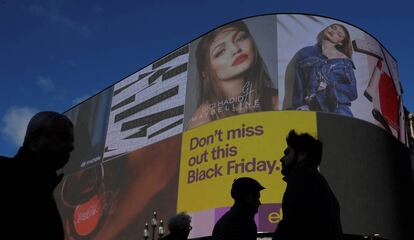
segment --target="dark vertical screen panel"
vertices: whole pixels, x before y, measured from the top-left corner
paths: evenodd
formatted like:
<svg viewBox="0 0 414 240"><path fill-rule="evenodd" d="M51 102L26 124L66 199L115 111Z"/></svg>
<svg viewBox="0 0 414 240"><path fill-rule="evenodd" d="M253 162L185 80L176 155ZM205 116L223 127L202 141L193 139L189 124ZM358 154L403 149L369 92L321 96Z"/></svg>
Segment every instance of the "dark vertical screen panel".
<svg viewBox="0 0 414 240"><path fill-rule="evenodd" d="M341 217L344 233L361 234L367 234L376 232L389 239L413 239L409 232L414 225L412 218L413 212L413 189L409 153L408 149L390 134L382 129L364 121L330 114L318 113L317 117L318 129L318 137L324 142L323 156L320 169L331 185L341 205Z"/></svg>

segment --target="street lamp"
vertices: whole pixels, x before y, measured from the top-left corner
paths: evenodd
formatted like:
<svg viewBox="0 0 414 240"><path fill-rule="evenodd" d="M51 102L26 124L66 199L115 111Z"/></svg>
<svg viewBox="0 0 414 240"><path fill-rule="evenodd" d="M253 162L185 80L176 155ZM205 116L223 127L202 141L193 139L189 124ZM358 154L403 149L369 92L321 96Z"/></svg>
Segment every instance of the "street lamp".
<svg viewBox="0 0 414 240"><path fill-rule="evenodd" d="M153 212L153 217L151 218L150 225L151 223L152 239L150 240L156 240L155 232L157 231L157 239L159 239L163 237L165 233L163 224L163 220L160 220L159 225L159 227L158 224L157 215L156 211ZM150 233L149 225L147 221L145 224L144 232L143 230L143 236L144 240L148 240ZM157 227L157 225L158 226L158 230Z"/></svg>

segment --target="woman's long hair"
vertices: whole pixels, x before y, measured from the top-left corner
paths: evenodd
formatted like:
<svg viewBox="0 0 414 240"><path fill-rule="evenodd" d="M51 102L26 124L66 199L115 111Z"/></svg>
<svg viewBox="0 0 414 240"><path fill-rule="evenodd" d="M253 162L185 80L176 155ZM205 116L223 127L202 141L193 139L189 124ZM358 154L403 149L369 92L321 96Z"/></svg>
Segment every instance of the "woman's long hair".
<svg viewBox="0 0 414 240"><path fill-rule="evenodd" d="M330 25L321 31L317 36L317 41L319 45L321 45L323 40L327 39L326 38L324 31L329 27L333 25L336 25L342 28L345 33L345 35L344 40L340 43L342 44L337 44L335 47L336 49L347 56L347 57L351 59L352 58L352 54L353 52L351 40L349 32L345 26L341 24L336 23Z"/></svg>
<svg viewBox="0 0 414 240"><path fill-rule="evenodd" d="M251 67L243 73L244 77L244 85L249 83L251 92L246 100L248 104L254 105L255 100L258 99L260 104L260 108L251 108L243 109L247 112L251 112L271 110L272 108L272 103L271 80L269 76L265 65L259 53L255 42L246 25L241 20L216 29L202 38L199 43L196 50L196 55L199 79L200 79L200 92L198 106L204 103L213 104L226 100L226 96L218 84L219 78L216 73L212 68L210 62L210 47L216 36L221 32L227 29L233 29L245 32L252 42L254 54L254 59ZM215 120L220 118L238 114L236 111L226 111L216 112L212 115L209 110L210 120Z"/></svg>

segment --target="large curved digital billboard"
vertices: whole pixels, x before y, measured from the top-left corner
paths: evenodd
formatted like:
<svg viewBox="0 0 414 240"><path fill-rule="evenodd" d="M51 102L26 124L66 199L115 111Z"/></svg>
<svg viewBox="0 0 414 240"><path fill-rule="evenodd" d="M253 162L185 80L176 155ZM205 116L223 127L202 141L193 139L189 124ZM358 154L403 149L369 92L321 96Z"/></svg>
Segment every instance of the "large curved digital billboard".
<svg viewBox="0 0 414 240"><path fill-rule="evenodd" d="M344 140L353 141L352 136L329 135L327 129L334 128L342 134L341 127L355 122L356 127L342 129L358 136L365 131L380 132L378 139L360 138L361 145L375 149L382 144L371 146L371 142L397 141L402 150L407 143L401 88L396 61L372 36L353 26L330 18L297 14L279 14L254 17L229 23L215 29L131 75L65 113L75 124L75 149L65 170L66 176L55 192L68 239L135 239L141 235L144 223L150 220L153 211L157 211L159 217L165 219L178 212L186 211L193 217L190 238L210 236L215 222L231 207L230 187L235 178L247 176L257 179L267 189L262 191L261 206L255 220L260 232L273 232L282 218L281 204L285 186L280 170L280 159L286 146L285 138L290 129L309 133L326 142L324 152L329 156L338 155L334 163L325 156L320 170L334 182L333 189L338 194L342 209L344 232L359 234L381 231L394 239L400 239L403 233L399 225L387 221L374 223L350 213L355 209L347 189L360 189L355 183L344 185L359 169L357 162L366 157L359 148L351 160L342 157L353 143L343 147ZM365 162L373 163L375 159L382 159L384 166L373 167L375 178L392 189L398 181L393 181L390 172L375 173L392 161L405 161L405 155L399 159L390 159L388 155L371 154ZM347 160L351 169L342 175L331 175ZM376 189L378 197L398 196L399 192ZM400 210L391 209L387 216L401 218ZM369 196L355 194L361 204L371 200ZM388 202L391 208L401 205L400 198ZM377 181L367 180L362 187L377 186ZM392 153L397 147L390 147L384 150ZM375 216L374 211L367 213L368 218Z"/></svg>

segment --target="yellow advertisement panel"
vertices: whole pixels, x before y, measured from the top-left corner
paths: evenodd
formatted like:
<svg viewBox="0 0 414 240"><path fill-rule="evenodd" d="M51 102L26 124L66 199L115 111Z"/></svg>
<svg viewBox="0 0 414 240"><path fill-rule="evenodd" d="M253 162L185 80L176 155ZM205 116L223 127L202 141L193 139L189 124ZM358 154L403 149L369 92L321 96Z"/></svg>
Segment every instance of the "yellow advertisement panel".
<svg viewBox="0 0 414 240"><path fill-rule="evenodd" d="M183 133L179 181L177 211L184 211L193 212L230 206L234 203L230 196L231 186L235 178L249 176L259 181L266 189L261 192L261 200L262 204L273 203L280 203L285 189L285 183L280 172L281 168L280 159L286 146L285 138L290 130L294 129L298 132L307 132L315 136L317 135L316 114L312 112L284 111L276 112L272 111L240 115L215 121Z"/></svg>

